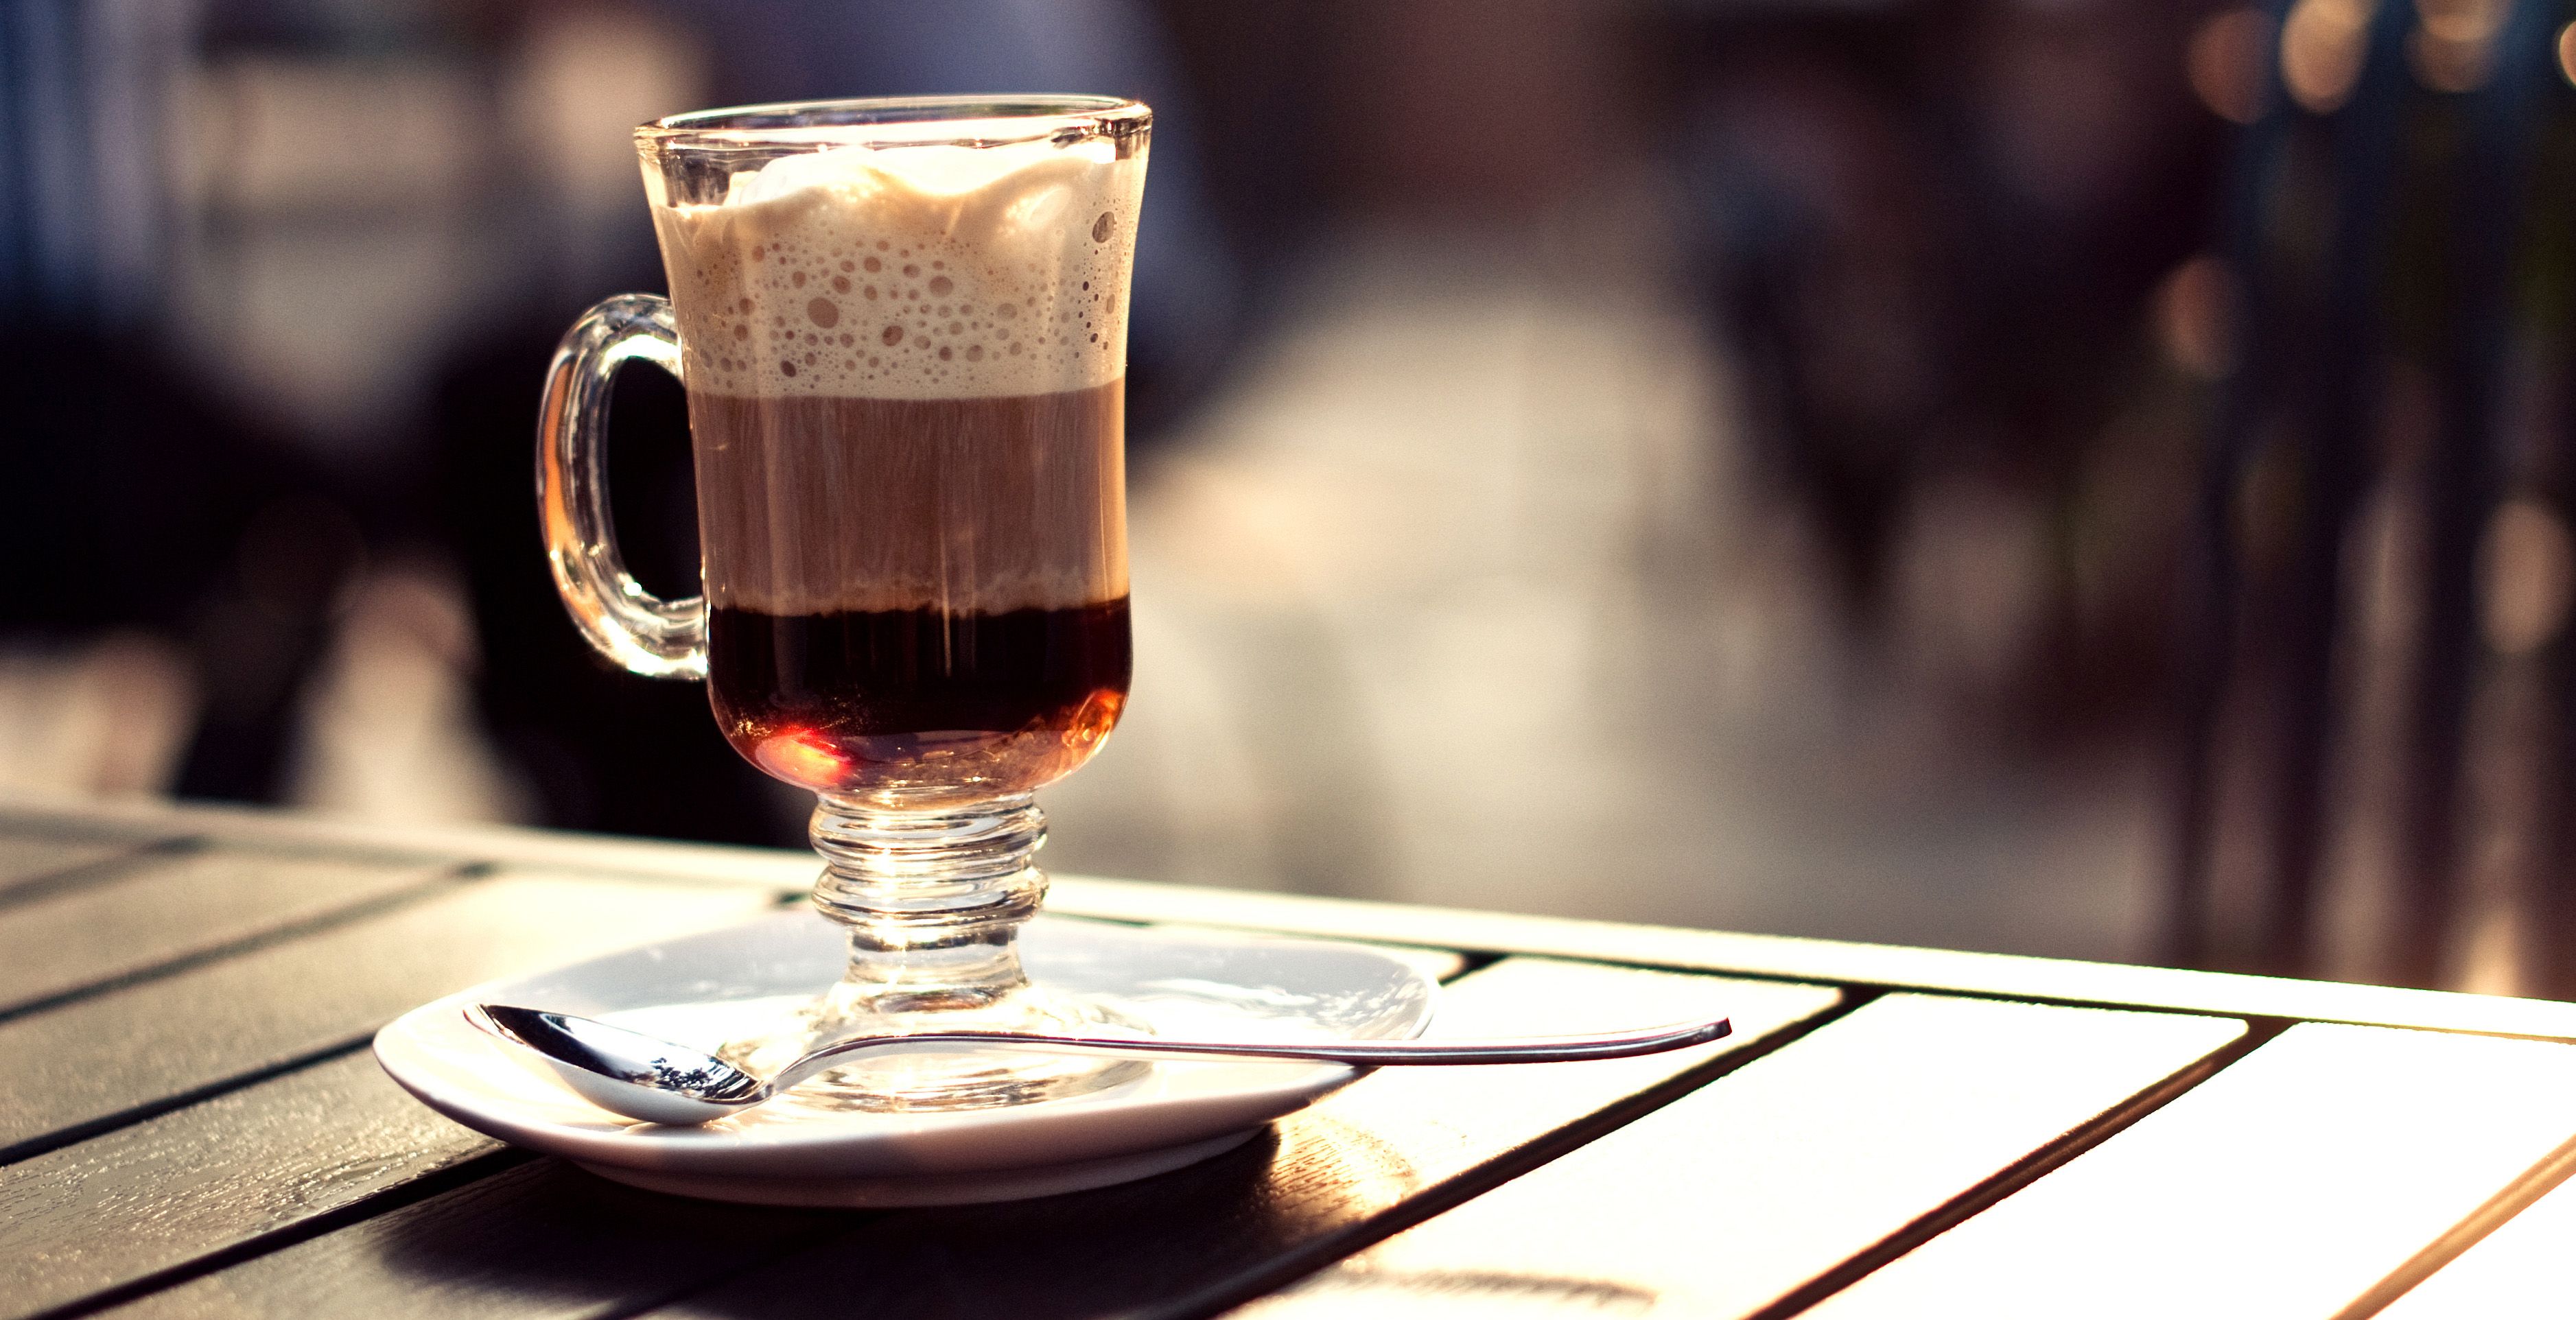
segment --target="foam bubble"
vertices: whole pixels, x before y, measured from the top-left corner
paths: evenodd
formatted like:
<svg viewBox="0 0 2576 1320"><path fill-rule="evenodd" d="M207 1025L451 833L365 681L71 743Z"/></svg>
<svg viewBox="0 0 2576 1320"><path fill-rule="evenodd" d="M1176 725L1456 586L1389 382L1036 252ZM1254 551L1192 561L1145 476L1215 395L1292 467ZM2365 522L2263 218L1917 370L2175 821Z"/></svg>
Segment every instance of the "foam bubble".
<svg viewBox="0 0 2576 1320"><path fill-rule="evenodd" d="M1035 141L981 149L952 146L846 147L782 157L731 179L723 203L655 207L691 386L742 397L799 396L922 399L1029 395L1094 387L1125 371L1125 299L1145 158L1118 159L1107 141L1064 147Z"/></svg>

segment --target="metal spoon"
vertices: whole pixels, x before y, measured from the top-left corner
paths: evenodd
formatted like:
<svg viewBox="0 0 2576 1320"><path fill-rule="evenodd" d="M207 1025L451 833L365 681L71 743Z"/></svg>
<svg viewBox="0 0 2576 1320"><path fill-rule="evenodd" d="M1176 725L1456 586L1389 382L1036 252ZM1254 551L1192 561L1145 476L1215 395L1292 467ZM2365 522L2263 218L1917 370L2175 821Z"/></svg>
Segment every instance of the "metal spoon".
<svg viewBox="0 0 2576 1320"><path fill-rule="evenodd" d="M1731 1033L1728 1019L1680 1023L1595 1035L1431 1041L1223 1042L1153 1038L1079 1037L983 1030L960 1030L857 1037L812 1050L765 1081L700 1050L592 1019L508 1005L477 1005L465 1013L473 1025L543 1056L571 1088L601 1108L649 1122L696 1125L764 1102L809 1077L862 1053L953 1052L960 1046L1006 1046L1019 1051L1060 1054L1314 1061L1366 1066L1534 1063L1616 1058L1666 1051L1717 1040Z"/></svg>

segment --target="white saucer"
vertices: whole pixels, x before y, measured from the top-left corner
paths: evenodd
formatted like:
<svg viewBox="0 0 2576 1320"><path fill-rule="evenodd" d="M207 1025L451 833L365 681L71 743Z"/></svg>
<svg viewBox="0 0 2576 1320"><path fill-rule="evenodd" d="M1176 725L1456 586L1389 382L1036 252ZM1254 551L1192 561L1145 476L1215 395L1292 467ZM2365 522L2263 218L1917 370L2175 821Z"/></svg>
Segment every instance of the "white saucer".
<svg viewBox="0 0 2576 1320"><path fill-rule="evenodd" d="M839 927L799 911L474 988L416 1008L382 1029L373 1045L384 1070L422 1102L464 1125L514 1144L564 1157L608 1178L660 1191L739 1202L812 1206L905 1206L1004 1200L1098 1187L1164 1172L1235 1147L1263 1125L1355 1080L1364 1070L1306 1063L1163 1062L1131 1084L1079 1097L1006 1108L956 1112L819 1114L757 1108L701 1127L669 1127L630 1121L589 1105L537 1064L469 1025L461 1010L474 1002L503 1002L615 1020L672 1039L712 1048L709 1005L817 993L838 978L844 957ZM1397 955L1361 946L1191 930L1171 932L1041 916L1022 933L1023 959L1034 982L1102 999L1164 1034L1245 1039L1411 1038L1429 1026L1437 985Z"/></svg>

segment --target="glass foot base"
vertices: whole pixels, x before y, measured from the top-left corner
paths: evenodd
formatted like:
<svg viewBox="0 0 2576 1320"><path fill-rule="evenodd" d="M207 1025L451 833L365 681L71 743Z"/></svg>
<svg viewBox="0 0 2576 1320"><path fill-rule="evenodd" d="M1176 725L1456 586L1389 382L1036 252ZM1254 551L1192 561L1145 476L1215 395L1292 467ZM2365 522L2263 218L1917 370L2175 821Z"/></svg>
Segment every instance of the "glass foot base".
<svg viewBox="0 0 2576 1320"><path fill-rule="evenodd" d="M1151 1065L1143 1061L1008 1052L983 1048L952 1054L907 1054L857 1062L816 1075L771 1101L766 1108L817 1113L937 1111L989 1108L1065 1098L1122 1085L1145 1076ZM1028 985L972 1003L891 1009L855 994L847 982L804 1008L778 1032L737 1041L717 1051L721 1058L758 1076L770 1076L814 1048L860 1034L895 1034L945 1030L1004 1030L1075 1034L1152 1034L1143 1024L1078 997Z"/></svg>

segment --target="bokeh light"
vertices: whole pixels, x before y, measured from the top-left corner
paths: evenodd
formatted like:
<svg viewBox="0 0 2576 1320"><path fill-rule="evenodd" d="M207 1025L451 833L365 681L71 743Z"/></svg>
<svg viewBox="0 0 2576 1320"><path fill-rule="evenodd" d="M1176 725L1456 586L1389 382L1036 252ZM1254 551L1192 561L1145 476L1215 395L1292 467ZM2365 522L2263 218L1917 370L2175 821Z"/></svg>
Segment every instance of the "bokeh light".
<svg viewBox="0 0 2576 1320"><path fill-rule="evenodd" d="M2372 5L2366 0L2298 0L2288 15L2282 33L2280 67L2284 85L2295 102L2312 114L2328 114L2341 107L2350 95L2360 75Z"/></svg>

